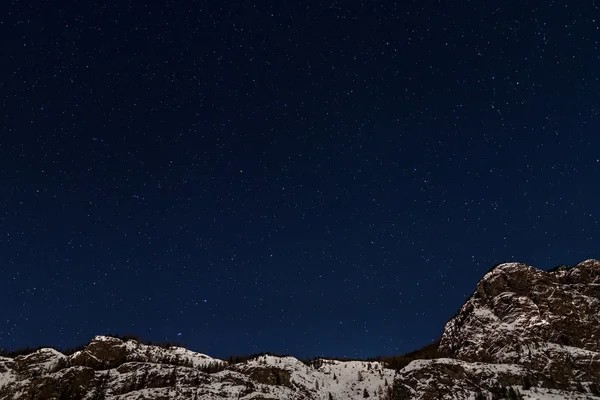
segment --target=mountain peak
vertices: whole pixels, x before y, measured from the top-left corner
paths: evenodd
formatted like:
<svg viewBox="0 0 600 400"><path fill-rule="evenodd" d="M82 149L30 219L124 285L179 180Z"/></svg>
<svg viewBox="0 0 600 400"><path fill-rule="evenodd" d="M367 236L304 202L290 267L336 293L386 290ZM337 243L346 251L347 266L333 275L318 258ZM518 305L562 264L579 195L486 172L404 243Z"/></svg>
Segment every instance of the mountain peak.
<svg viewBox="0 0 600 400"><path fill-rule="evenodd" d="M546 277L546 272L532 267L526 264L513 262L500 264L485 274L478 284L476 292L479 297L484 298L492 298L503 292L509 291L519 294L523 294L527 293L533 281L543 281Z"/></svg>

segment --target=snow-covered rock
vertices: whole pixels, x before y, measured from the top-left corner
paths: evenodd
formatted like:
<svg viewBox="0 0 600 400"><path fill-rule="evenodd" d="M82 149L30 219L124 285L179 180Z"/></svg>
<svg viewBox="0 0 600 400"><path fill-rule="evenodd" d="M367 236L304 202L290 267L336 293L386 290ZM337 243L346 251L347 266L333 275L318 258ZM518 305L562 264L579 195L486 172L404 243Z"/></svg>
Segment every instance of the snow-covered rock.
<svg viewBox="0 0 600 400"><path fill-rule="evenodd" d="M463 305L458 314L447 323L438 349L447 356L462 362L462 368L471 368L468 363L482 362L491 365L517 365L525 370L521 373L521 389L531 385L540 388L576 391L589 395L596 393L600 380L600 261L587 260L571 268L561 267L552 272L543 271L521 263L500 264L484 275L470 299ZM477 374L469 380L477 382L485 381L483 374Z"/></svg>
<svg viewBox="0 0 600 400"><path fill-rule="evenodd" d="M382 398L392 384L395 372L380 362L317 360L309 365L293 357L281 357L265 355L232 365L217 359L179 347L164 348L106 336L98 336L83 349L67 357L53 349L42 349L26 356L0 359L0 398L46 399L55 398L84 399L220 399L287 399L291 400L314 399L364 399L365 393L374 398Z"/></svg>
<svg viewBox="0 0 600 400"><path fill-rule="evenodd" d="M572 268L561 267L549 273L520 263L501 264L486 274L478 284L475 293L446 325L438 349L443 358L413 361L397 372L383 362L347 361L321 359L306 363L295 358L264 355L233 364L179 347L163 347L106 336L97 336L84 348L68 356L48 348L12 358L0 357L0 399L79 399L86 400L109 399L196 399L215 400L232 399L255 400L277 399L294 400L357 400L367 398L380 400L495 399L600 399L600 261L587 260Z"/></svg>

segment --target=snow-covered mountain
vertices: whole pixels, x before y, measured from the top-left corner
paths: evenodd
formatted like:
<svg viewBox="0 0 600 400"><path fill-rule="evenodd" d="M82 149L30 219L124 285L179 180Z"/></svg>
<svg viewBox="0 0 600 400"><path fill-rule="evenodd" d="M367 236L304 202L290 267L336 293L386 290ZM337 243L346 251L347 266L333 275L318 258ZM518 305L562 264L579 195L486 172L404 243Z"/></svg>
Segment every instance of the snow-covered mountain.
<svg viewBox="0 0 600 400"><path fill-rule="evenodd" d="M478 284L476 290L456 315L446 324L438 350L448 358L414 362L399 373L394 393L413 399L466 399L473 394L485 398L510 398L509 388L522 392L525 398L539 399L554 398L600 398L600 261L587 260L571 268L561 267L552 272L542 271L521 263L500 264L485 275Z"/></svg>
<svg viewBox="0 0 600 400"><path fill-rule="evenodd" d="M0 399L242 399L246 400L285 399L293 400L414 399L426 400L441 399L600 399L600 261L588 260L572 268L562 267L553 272L546 272L519 263L501 264L485 275L472 296L446 326L439 345L440 358L413 361L397 372L384 362L321 360L305 363L295 358L264 355L233 364L179 347L164 347L99 335L83 349L67 356L55 350L47 348L12 358L0 357Z"/></svg>
<svg viewBox="0 0 600 400"><path fill-rule="evenodd" d="M293 357L280 357L265 355L240 363L232 364L178 347L164 348L140 343L134 340L124 341L114 337L98 336L83 350L66 357L56 350L44 348L28 355L14 358L0 358L0 398L19 399L172 399L301 399L362 399L367 395L375 398L382 397L392 385L395 371L384 367L381 362L320 360L308 365Z"/></svg>

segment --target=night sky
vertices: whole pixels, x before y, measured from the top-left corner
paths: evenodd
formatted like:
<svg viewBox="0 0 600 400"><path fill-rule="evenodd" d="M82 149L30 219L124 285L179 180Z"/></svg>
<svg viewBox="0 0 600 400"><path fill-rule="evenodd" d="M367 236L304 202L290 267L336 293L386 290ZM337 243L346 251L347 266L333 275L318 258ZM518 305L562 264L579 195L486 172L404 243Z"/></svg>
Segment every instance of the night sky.
<svg viewBox="0 0 600 400"><path fill-rule="evenodd" d="M95 334L135 334L152 341L176 341L215 357L267 351L304 356L320 355L362 357L403 353L431 343L470 294L483 274L496 263L516 260L544 269L600 257L600 11L598 2L458 1L257 1L173 1L64 4L35 0L4 2L0 15L0 348L51 345L65 348L88 342Z"/></svg>

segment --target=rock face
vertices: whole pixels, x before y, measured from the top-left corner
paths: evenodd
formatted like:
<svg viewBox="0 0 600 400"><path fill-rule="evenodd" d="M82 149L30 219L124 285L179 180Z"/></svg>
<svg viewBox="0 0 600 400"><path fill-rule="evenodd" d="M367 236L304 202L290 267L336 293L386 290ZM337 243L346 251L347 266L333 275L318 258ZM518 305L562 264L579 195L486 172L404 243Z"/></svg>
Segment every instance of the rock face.
<svg viewBox="0 0 600 400"><path fill-rule="evenodd" d="M522 349L530 345L545 343L575 347L595 352L600 351L600 262L589 260L569 269L560 269L555 272L546 272L518 263L502 264L487 273L477 286L476 292L461 309L458 315L447 323L439 348L454 357L469 361L514 362L520 359Z"/></svg>
<svg viewBox="0 0 600 400"><path fill-rule="evenodd" d="M287 399L291 400L310 399L363 399L365 392L370 396L377 398L391 387L395 372L379 362L321 360L313 365L307 365L293 357L278 357L265 355L240 363L229 365L225 362L178 347L164 348L142 344L132 340L124 341L114 337L98 336L82 350L68 356L51 349L42 349L28 355L11 358L0 357L0 399L85 399L89 400L110 399L254 399Z"/></svg>
<svg viewBox="0 0 600 400"><path fill-rule="evenodd" d="M444 357L431 360L415 360L397 372L382 362L318 360L308 365L292 357L262 356L233 365L180 347L165 348L99 335L82 350L68 356L52 349L41 349L30 354L13 358L0 357L0 399L87 399L225 399L348 400L369 398L381 400L412 399L600 399L600 261L589 260L572 267L561 267L552 272L541 271L521 263L502 264L489 271L478 284L474 293L455 316L447 323L438 350Z"/></svg>
<svg viewBox="0 0 600 400"><path fill-rule="evenodd" d="M509 263L499 265L486 274L478 284L475 292L460 310L458 314L447 323L438 350L447 356L448 360L421 361L410 365L400 372L396 387L407 398L427 399L440 398L464 399L477 395L489 398L510 398L509 389L536 398L527 388L531 387L540 393L552 392L560 398L576 398L579 394L583 396L599 395L600 379L600 261L587 260L571 268L562 267L552 272L542 271L521 263ZM436 384L423 387L422 382L428 378L434 379ZM438 384L450 378L453 384L444 388Z"/></svg>

